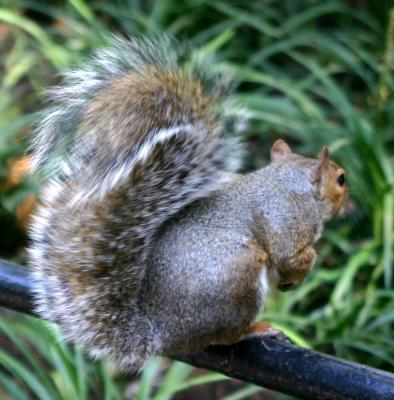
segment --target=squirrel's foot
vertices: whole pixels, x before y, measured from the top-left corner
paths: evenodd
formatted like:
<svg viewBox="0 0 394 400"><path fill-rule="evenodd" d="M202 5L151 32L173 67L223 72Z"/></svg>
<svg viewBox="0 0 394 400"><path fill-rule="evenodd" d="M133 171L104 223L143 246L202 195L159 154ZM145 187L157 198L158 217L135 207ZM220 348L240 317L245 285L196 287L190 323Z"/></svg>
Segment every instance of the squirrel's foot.
<svg viewBox="0 0 394 400"><path fill-rule="evenodd" d="M290 342L290 340L280 329L273 328L271 324L265 321L254 321L248 328L248 329L242 338L247 338L253 336L257 336L255 335L266 337L271 337L277 340L286 342Z"/></svg>
<svg viewBox="0 0 394 400"><path fill-rule="evenodd" d="M250 337L259 336L264 342L264 338L269 337L282 342L290 343L290 339L280 330L272 327L271 323L264 321L256 321L249 325L248 329L242 335L238 332L225 332L227 334L213 340L211 340L209 344L212 346L229 346L242 340L246 339Z"/></svg>
<svg viewBox="0 0 394 400"><path fill-rule="evenodd" d="M289 338L281 331L272 327L270 323L263 321L255 321L254 323L250 324L246 331L242 335L238 332L225 332L227 334L220 337L210 341L209 345L213 345L228 346L250 337L258 336L263 338L270 337L280 341L290 342Z"/></svg>

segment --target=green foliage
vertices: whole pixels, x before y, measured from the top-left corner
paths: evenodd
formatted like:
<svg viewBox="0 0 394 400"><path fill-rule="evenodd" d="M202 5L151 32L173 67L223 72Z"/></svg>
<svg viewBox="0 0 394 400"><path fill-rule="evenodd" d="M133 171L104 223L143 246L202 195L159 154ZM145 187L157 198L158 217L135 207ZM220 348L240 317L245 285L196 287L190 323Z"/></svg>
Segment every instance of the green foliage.
<svg viewBox="0 0 394 400"><path fill-rule="evenodd" d="M9 317L0 320L0 331L2 335L9 343L8 350L0 349L0 363L3 367L0 373L1 388L7 393L10 399L21 400L27 399L32 397L44 400L90 399L92 393L105 392L105 399L111 400L122 399L121 392L122 387L110 373L109 369L104 363L93 363L85 358L81 350L69 347L61 340L61 336L57 327L30 317L14 319ZM17 384L10 380L10 376L17 376Z"/></svg>
<svg viewBox="0 0 394 400"><path fill-rule="evenodd" d="M345 1L318 2L314 0L254 1L243 2L198 0L154 1L137 0L45 2L34 0L4 0L0 8L0 140L0 223L2 237L10 236L10 230L19 232L0 252L14 258L20 255L24 240L20 228L10 228L28 195L35 192L36 184L26 177L10 187L11 161L22 156L26 148L26 138L36 117L34 112L40 109L43 88L57 82L59 70L80 63L93 47L101 46L105 35L111 32L127 34L158 34L165 32L187 38L206 53L216 53L213 68L232 73L239 83L235 98L249 108L252 116L247 138L252 145L246 168L255 168L267 162L269 146L277 138L286 138L296 152L315 155L323 145L328 145L335 159L346 168L354 206L354 211L329 226L320 245L317 265L305 283L293 293L274 294L264 316L291 336L296 343L389 370L394 370L393 324L394 320L393 260L394 226L394 78L394 12L390 1L360 1L356 7ZM109 371L105 364L89 362L78 350L65 347L55 330L50 331L44 323L28 318L15 320L0 319L0 332L18 348L17 355L2 349L0 353L0 392L7 393L9 398L25 399L32 395L39 398L91 398L93 393L106 399L123 398L127 379ZM136 399L170 399L173 395L192 386L224 379L215 373L191 378L191 367L175 363L163 373L165 361L153 360L139 378ZM249 397L258 389L248 386L227 399Z"/></svg>

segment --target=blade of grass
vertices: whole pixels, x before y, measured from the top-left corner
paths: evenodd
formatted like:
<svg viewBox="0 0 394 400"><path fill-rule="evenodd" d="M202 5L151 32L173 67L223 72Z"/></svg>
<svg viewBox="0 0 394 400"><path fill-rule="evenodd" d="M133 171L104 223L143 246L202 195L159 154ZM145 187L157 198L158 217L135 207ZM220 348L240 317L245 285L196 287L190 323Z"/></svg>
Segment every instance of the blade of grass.
<svg viewBox="0 0 394 400"><path fill-rule="evenodd" d="M1 373L0 374L0 387L6 392L10 395L9 400L29 400L29 398L25 392L18 386L10 376L6 376L5 374Z"/></svg>
<svg viewBox="0 0 394 400"><path fill-rule="evenodd" d="M87 393L88 395L88 387L87 383L88 383L87 367L82 350L75 346L74 353L76 382L77 384L77 396L78 400L88 400Z"/></svg>
<svg viewBox="0 0 394 400"><path fill-rule="evenodd" d="M22 335L24 334L19 335L20 331L16 325L5 321L4 319L0 319L0 331L13 343L33 369L42 383L43 383L52 396L55 396L56 390L48 376L47 372L38 361L36 356L31 350L28 343L24 339L28 339L29 342L32 335Z"/></svg>
<svg viewBox="0 0 394 400"><path fill-rule="evenodd" d="M394 237L394 189L389 193L384 196L383 203L383 257L384 275L385 287L390 289L392 285L393 265Z"/></svg>
<svg viewBox="0 0 394 400"><path fill-rule="evenodd" d="M173 394L177 384L181 382L190 374L193 369L191 366L180 362L174 362L170 368L166 373L157 392L151 400L170 400Z"/></svg>
<svg viewBox="0 0 394 400"><path fill-rule="evenodd" d="M14 357L8 354L4 351L0 349L0 364L2 366L24 382L29 389L41 400L53 400L57 399L61 400L61 397L58 396L54 397L47 391L47 389L33 373Z"/></svg>
<svg viewBox="0 0 394 400"><path fill-rule="evenodd" d="M191 378L177 385L173 393L174 394L190 388L194 386L197 386L210 383L221 381L231 379L223 375L216 373L210 373L202 376L194 377L196 378Z"/></svg>
<svg viewBox="0 0 394 400"><path fill-rule="evenodd" d="M6 22L19 28L33 36L41 46L43 53L55 66L60 67L68 64L70 59L69 53L62 47L54 43L43 29L40 28L39 25L24 17L4 8L0 8L0 21Z"/></svg>
<svg viewBox="0 0 394 400"><path fill-rule="evenodd" d="M98 25L98 23L92 10L84 0L68 0L71 4L84 19L88 22L93 25Z"/></svg>
<svg viewBox="0 0 394 400"><path fill-rule="evenodd" d="M262 391L266 391L263 388L255 386L248 386L248 387L241 389L238 391L228 396L223 397L221 400L240 400L248 397L254 395L252 394L258 393Z"/></svg>
<svg viewBox="0 0 394 400"><path fill-rule="evenodd" d="M138 392L136 396L136 400L147 400L151 398L150 395L152 391L157 374L161 367L163 362L160 358L156 358L151 360L145 368L139 380L139 388Z"/></svg>

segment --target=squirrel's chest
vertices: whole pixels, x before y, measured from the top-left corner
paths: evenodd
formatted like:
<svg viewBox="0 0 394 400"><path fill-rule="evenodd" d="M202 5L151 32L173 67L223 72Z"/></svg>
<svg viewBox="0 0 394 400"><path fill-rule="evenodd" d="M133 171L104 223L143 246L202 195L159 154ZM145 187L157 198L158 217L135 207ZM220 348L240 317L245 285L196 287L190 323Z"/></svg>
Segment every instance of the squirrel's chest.
<svg viewBox="0 0 394 400"><path fill-rule="evenodd" d="M264 300L270 289L269 273L268 270L267 266L264 266L261 271L260 274L258 282L259 286L260 294L262 302L264 302Z"/></svg>

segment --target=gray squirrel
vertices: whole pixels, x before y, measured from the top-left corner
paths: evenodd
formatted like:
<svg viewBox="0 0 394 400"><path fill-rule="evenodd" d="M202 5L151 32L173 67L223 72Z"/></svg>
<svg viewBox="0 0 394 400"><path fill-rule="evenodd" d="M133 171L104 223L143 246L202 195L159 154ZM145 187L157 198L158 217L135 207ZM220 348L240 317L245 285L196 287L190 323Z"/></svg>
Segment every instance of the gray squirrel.
<svg viewBox="0 0 394 400"><path fill-rule="evenodd" d="M242 118L231 112L224 84L199 61L183 62L186 53L170 40L125 39L113 38L108 48L97 52L91 61L82 67L66 74L63 85L50 90L52 105L39 128L33 144L33 161L35 170L47 169L51 172L42 192L42 201L32 221L29 261L34 270L36 311L44 318L60 324L66 339L80 344L94 357L113 359L127 369L138 370L154 355L174 355L199 349L212 344L232 344L249 333L269 333L269 324L255 321L270 287L288 290L298 286L312 268L316 255L313 245L320 237L324 223L343 209L347 196L346 172L329 159L329 152L325 147L316 159L295 155L284 141L278 139L271 148L271 164L247 175L235 173L240 164L240 145L229 137L228 133L242 127Z"/></svg>

